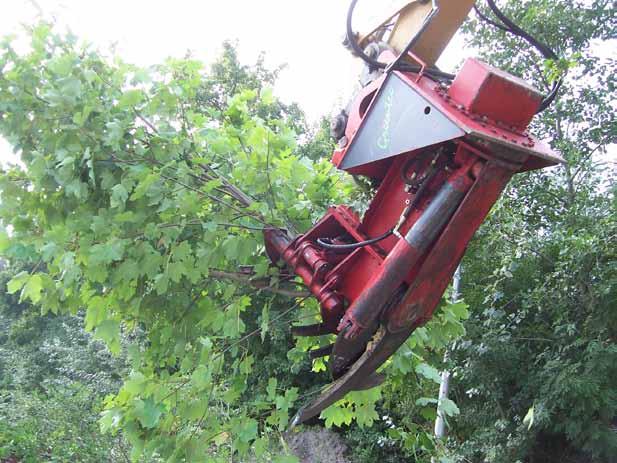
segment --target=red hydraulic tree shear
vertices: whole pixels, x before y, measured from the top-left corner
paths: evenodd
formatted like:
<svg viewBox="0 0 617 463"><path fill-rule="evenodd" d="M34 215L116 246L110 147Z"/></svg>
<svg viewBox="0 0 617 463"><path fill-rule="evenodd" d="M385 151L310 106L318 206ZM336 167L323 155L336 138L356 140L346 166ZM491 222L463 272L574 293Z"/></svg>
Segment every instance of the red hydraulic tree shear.
<svg viewBox="0 0 617 463"><path fill-rule="evenodd" d="M470 241L514 174L557 164L563 160L527 132L535 114L550 105L560 87L558 81L548 98L521 79L469 58L455 77L436 69L433 64L474 5L474 0L412 1L368 35L361 37L351 31L351 16L357 0L353 1L349 13L347 43L354 53L367 61L360 91L346 109L333 121L332 129L339 143L331 161L340 169L354 175L368 177L378 187L366 213L360 218L349 206L332 206L321 220L302 235L293 238L283 229L265 230L266 249L272 261L294 270L321 305L321 324L292 328L296 336L338 335L335 344L316 353L329 356L329 369L334 380L317 399L297 412L294 425L310 419L351 391L374 387L383 380L377 369L403 344L413 331L430 319ZM480 16L528 40L548 58L554 59L554 52L517 27L489 0L495 19Z"/></svg>

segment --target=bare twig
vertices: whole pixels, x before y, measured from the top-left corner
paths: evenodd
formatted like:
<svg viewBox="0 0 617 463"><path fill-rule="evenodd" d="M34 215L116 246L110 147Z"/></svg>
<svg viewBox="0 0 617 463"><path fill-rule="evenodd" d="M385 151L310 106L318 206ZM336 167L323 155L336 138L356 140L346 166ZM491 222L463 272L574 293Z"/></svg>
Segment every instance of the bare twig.
<svg viewBox="0 0 617 463"><path fill-rule="evenodd" d="M221 227L228 228L236 228L248 230L253 231L258 231L263 232L264 228L265 227L255 227L238 224L222 223L218 223L217 225Z"/></svg>
<svg viewBox="0 0 617 463"><path fill-rule="evenodd" d="M157 128L145 117L140 113L140 111L133 107L133 110L136 116L145 124L157 135L159 135L159 132Z"/></svg>
<svg viewBox="0 0 617 463"><path fill-rule="evenodd" d="M223 200L211 194L194 187L183 182L178 179L162 174L161 173L161 177L167 180L171 181L188 189L197 193L202 196L207 197L213 201L218 203L223 206L231 209L237 212L244 214L244 211L238 207ZM262 217L256 214L251 214L250 216L261 223L267 226L272 226L265 221Z"/></svg>
<svg viewBox="0 0 617 463"><path fill-rule="evenodd" d="M580 164L578 168L572 176L573 181L574 180L582 170L584 166L584 163L592 157L595 152L604 147L609 140L611 134L607 134L600 142L597 146L590 151L579 163Z"/></svg>
<svg viewBox="0 0 617 463"><path fill-rule="evenodd" d="M200 166L204 173L204 178L209 181L215 178L221 181L223 185L223 190L239 202L245 207L248 207L254 203L254 199L244 192L239 188L231 183L224 177L209 166L202 165ZM210 173L215 175L215 177L211 177Z"/></svg>
<svg viewBox="0 0 617 463"><path fill-rule="evenodd" d="M212 359L213 361L217 359L236 346L256 335L262 332L261 327L254 330L230 345L219 353L217 356ZM298 301L294 305L271 320L268 324L269 326L281 319L301 305L309 296L307 296Z"/></svg>
<svg viewBox="0 0 617 463"><path fill-rule="evenodd" d="M276 294L292 297L307 297L311 294L305 291L300 291L282 288L277 288L272 286L272 282L270 278L264 277L256 278L253 272L230 272L221 270L211 269L209 272L209 276L216 279L225 279L247 284L257 289L267 291Z"/></svg>

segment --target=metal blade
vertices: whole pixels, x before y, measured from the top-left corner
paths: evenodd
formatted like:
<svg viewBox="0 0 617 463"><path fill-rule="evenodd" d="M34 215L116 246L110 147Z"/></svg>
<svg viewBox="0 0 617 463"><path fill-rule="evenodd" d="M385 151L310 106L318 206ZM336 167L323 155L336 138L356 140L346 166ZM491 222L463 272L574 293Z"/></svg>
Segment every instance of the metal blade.
<svg viewBox="0 0 617 463"><path fill-rule="evenodd" d="M378 373L374 373L361 383L361 385L357 386L354 390L357 391L361 391L368 390L381 385L385 381L386 377L384 374Z"/></svg>
<svg viewBox="0 0 617 463"><path fill-rule="evenodd" d="M310 360L311 359L312 360L330 355L332 352L334 346L335 345L332 344L325 346L308 352Z"/></svg>
<svg viewBox="0 0 617 463"><path fill-rule="evenodd" d="M396 333L390 333L385 328L381 327L362 355L349 369L343 376L326 387L322 394L309 404L298 411L291 424L292 428L318 415L325 409L344 397L348 392L364 389L366 380L372 376L376 371L406 340L413 333L413 328Z"/></svg>
<svg viewBox="0 0 617 463"><path fill-rule="evenodd" d="M368 343L373 337L379 326L379 317L393 307L398 305L406 291L406 287L401 286L389 297L385 304L378 308L377 314L372 325L366 328L357 336L351 339L347 337L348 326L342 329L338 335L331 355L329 361L329 368L332 376L335 380L341 377L360 356L365 350Z"/></svg>
<svg viewBox="0 0 617 463"><path fill-rule="evenodd" d="M346 336L349 326L345 327L338 335L329 358L329 368L332 378L335 380L341 377L360 356L365 350L368 342L371 340L378 328L378 323L374 323L372 327L365 329L361 335L353 339L348 339Z"/></svg>

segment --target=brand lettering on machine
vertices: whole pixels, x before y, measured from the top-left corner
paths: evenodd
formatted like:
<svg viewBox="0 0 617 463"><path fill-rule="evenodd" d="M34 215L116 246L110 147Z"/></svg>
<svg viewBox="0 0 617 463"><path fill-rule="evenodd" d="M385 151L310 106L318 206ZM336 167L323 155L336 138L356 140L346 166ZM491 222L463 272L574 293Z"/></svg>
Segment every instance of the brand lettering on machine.
<svg viewBox="0 0 617 463"><path fill-rule="evenodd" d="M389 88L386 92L384 106L385 111L384 118L382 124L382 130L380 135L377 140L377 145L380 149L385 150L390 147L390 129L391 125L392 111L394 100L394 88Z"/></svg>

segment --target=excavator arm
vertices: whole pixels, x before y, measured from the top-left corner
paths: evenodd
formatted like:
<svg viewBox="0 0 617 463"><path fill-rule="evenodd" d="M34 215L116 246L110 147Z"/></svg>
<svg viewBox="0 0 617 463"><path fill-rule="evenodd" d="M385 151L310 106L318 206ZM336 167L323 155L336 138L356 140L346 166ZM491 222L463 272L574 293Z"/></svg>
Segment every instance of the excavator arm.
<svg viewBox="0 0 617 463"><path fill-rule="evenodd" d="M386 41L395 53L401 53L409 43L411 39L421 32L411 52L429 66L434 66L440 56L468 16L476 0L443 0L436 2L424 0L415 0L406 3L403 7L388 17L370 32L366 34L359 40L359 44L364 47L377 38L383 40L389 25L393 24ZM427 25L425 30L422 30L428 18L434 10L438 10Z"/></svg>

